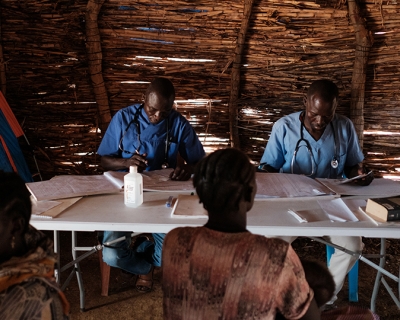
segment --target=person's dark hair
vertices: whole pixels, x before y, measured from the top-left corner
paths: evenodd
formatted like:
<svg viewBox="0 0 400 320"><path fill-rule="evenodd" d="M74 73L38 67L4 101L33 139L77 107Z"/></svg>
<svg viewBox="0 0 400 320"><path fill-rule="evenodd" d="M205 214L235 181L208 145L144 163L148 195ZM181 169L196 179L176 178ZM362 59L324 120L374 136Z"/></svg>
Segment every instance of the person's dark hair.
<svg viewBox="0 0 400 320"><path fill-rule="evenodd" d="M13 172L5 172L0 169L0 212L3 217L8 218L12 218L20 216L25 219L25 227L24 232L28 231L31 214L32 205L30 198L30 193L26 187L25 183L21 177L17 173Z"/></svg>
<svg viewBox="0 0 400 320"><path fill-rule="evenodd" d="M322 80L317 80L312 83L309 88L307 92L307 97L308 99L315 94L318 93L318 95L322 100L327 102L332 101L336 98L337 99L339 94L338 87L332 81L325 79L320 79Z"/></svg>
<svg viewBox="0 0 400 320"><path fill-rule="evenodd" d="M172 107L175 99L175 91L174 87L172 83L169 79L161 77L157 78L156 78L151 82L146 91L146 98L150 93L155 92L161 97L167 101L169 107Z"/></svg>
<svg viewBox="0 0 400 320"><path fill-rule="evenodd" d="M237 149L232 148L229 148L216 151L201 160L196 166L194 172L193 184L201 202L206 210L216 212L228 208L233 208L237 209L239 204L240 199L243 194L251 194L249 184L253 181L255 174L255 167L250 163L249 159L244 153ZM249 201L252 199L245 199Z"/></svg>

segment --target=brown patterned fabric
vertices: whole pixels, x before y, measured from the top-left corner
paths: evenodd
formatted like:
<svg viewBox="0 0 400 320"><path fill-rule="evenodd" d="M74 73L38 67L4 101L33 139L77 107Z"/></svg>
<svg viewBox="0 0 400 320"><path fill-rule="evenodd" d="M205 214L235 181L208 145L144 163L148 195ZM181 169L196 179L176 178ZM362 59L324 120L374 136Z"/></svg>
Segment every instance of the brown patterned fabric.
<svg viewBox="0 0 400 320"><path fill-rule="evenodd" d="M53 250L53 242L41 232L31 227L25 235L25 240L29 251L24 255L20 257L12 257L11 259L0 264L0 319L68 319L69 305L63 293L61 292L53 278L56 256Z"/></svg>
<svg viewBox="0 0 400 320"><path fill-rule="evenodd" d="M288 319L300 319L307 310L313 297L313 292L308 286L300 260L290 245L286 242L279 239L268 238L247 232L237 233L228 233L211 230L205 227L191 228L190 227L173 229L164 240L162 265L163 269L163 298L164 319L270 319L274 319L278 311Z"/></svg>

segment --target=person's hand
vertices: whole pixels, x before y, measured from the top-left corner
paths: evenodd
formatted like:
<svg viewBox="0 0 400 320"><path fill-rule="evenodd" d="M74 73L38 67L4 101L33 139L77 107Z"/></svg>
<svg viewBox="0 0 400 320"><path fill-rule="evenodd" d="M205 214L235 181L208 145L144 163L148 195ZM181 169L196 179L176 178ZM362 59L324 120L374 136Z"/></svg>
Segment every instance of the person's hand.
<svg viewBox="0 0 400 320"><path fill-rule="evenodd" d="M146 158L147 157L147 153L142 154L136 153L138 154L134 154L129 160L129 165L134 165L138 167L138 172L143 172L146 168L148 164L148 162Z"/></svg>
<svg viewBox="0 0 400 320"><path fill-rule="evenodd" d="M345 172L346 176L350 179L358 176L366 174L370 172L366 167L362 166L362 164L358 164L351 167L345 167ZM350 183L359 185L360 186L367 186L374 180L374 176L372 172L366 176L365 177L356 179L350 182Z"/></svg>
<svg viewBox="0 0 400 320"><path fill-rule="evenodd" d="M367 186L374 180L374 176L372 172L370 175L369 173L366 177L359 179L357 179L353 182L356 184L360 186Z"/></svg>
<svg viewBox="0 0 400 320"><path fill-rule="evenodd" d="M192 170L191 171L191 167L187 165L182 165L184 166L177 166L174 171L171 172L170 176L169 176L171 180L181 181L185 181L190 179Z"/></svg>

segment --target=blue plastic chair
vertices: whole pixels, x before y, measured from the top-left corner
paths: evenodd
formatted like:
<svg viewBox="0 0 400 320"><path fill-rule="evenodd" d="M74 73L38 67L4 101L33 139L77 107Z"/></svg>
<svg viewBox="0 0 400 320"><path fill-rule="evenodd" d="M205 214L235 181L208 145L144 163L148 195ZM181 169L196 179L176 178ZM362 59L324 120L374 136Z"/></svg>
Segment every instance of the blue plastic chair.
<svg viewBox="0 0 400 320"><path fill-rule="evenodd" d="M348 275L349 300L351 302L358 302L358 259L355 264L349 272ZM329 267L331 256L335 251L335 248L331 246L327 245L326 244L327 264Z"/></svg>

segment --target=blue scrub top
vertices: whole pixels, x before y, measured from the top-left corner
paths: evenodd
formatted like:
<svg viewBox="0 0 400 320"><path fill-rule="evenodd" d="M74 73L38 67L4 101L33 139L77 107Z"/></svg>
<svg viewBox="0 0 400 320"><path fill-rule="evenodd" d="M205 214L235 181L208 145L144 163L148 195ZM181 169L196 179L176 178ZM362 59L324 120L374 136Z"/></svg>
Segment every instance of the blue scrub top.
<svg viewBox="0 0 400 320"><path fill-rule="evenodd" d="M333 134L331 125L327 126L321 138L316 142L304 127L303 130L303 138L307 140L311 147L311 154L308 150L305 142L301 142L296 156L293 162L293 166L291 165L296 145L300 137L300 131L301 127L300 116L301 112L296 112L280 119L274 124L271 134L260 163L269 165L283 173L289 173L304 174L316 178L339 178L343 177L345 167L353 166L363 161L364 157L358 142L358 138L352 122L347 118L341 115L335 114L332 123L335 134ZM335 155L339 163L337 169L332 168L331 162ZM314 172L311 176L312 168L312 161L314 164Z"/></svg>
<svg viewBox="0 0 400 320"><path fill-rule="evenodd" d="M165 150L167 131L167 120L165 119L156 124L151 124L143 108L139 111L138 120L138 124L140 127L140 136L139 138L137 123L131 123L122 140L122 149L134 153L136 149L141 154L147 153L148 167L145 169L148 171L160 169L165 160ZM178 151L187 163L193 165L203 158L205 154L203 147L195 131L188 121L176 110L172 110L168 117L169 121L169 138L170 144L167 158L170 169L176 167ZM97 152L101 157L106 155L123 158L131 158L133 154L120 151L119 144L121 139L130 122L134 117L136 112L139 108L141 104L135 104L120 110L113 117L100 144Z"/></svg>

